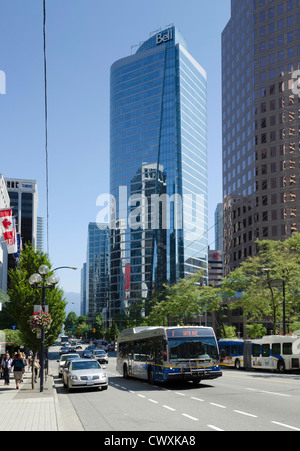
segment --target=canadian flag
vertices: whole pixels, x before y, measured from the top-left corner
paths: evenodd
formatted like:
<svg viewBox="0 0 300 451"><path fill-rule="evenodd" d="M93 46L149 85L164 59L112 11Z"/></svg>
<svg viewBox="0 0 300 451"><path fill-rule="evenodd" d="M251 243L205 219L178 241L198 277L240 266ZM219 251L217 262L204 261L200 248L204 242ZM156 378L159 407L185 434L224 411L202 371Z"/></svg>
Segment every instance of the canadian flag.
<svg viewBox="0 0 300 451"><path fill-rule="evenodd" d="M11 233L13 230L12 211L11 209L6 209L4 210L0 210L0 234Z"/></svg>

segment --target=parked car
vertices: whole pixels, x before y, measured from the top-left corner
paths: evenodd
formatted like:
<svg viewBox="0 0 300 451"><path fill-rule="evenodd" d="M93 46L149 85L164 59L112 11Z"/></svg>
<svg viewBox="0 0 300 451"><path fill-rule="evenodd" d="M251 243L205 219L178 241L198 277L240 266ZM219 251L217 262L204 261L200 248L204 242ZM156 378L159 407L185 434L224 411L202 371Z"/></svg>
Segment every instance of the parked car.
<svg viewBox="0 0 300 451"><path fill-rule="evenodd" d="M65 346L61 347L59 351L60 355L67 354L69 351L69 347Z"/></svg>
<svg viewBox="0 0 300 451"><path fill-rule="evenodd" d="M62 356L61 354L60 360L57 360L58 364L59 362L58 369L58 377L62 377L63 368L67 361L75 359L79 359L80 357L80 355L78 354L63 354Z"/></svg>
<svg viewBox="0 0 300 451"><path fill-rule="evenodd" d="M96 359L100 364L108 364L108 356L105 350L94 350L92 354L92 358Z"/></svg>
<svg viewBox="0 0 300 451"><path fill-rule="evenodd" d="M106 372L96 360L76 359L67 362L63 369L63 381L64 385L69 391L75 388L81 388L98 387L105 391L108 387L108 378Z"/></svg>

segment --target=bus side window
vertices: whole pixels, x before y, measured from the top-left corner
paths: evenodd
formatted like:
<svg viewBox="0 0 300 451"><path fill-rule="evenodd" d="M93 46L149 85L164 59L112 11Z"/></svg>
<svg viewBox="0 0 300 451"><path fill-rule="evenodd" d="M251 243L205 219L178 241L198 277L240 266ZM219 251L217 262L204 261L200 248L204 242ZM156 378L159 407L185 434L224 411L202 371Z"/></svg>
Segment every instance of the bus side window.
<svg viewBox="0 0 300 451"><path fill-rule="evenodd" d="M281 347L280 343L274 343L272 346L272 354L273 356L278 355L282 354L281 353L280 347Z"/></svg>
<svg viewBox="0 0 300 451"><path fill-rule="evenodd" d="M263 344L262 347L262 357L270 357L270 345L268 344Z"/></svg>
<svg viewBox="0 0 300 451"><path fill-rule="evenodd" d="M253 343L252 352L253 357L260 357L260 345L254 344Z"/></svg>
<svg viewBox="0 0 300 451"><path fill-rule="evenodd" d="M232 345L232 355L234 356L238 355L238 350L237 352L238 348L237 345Z"/></svg>
<svg viewBox="0 0 300 451"><path fill-rule="evenodd" d="M284 343L283 346L283 354L286 355L292 355L292 343Z"/></svg>

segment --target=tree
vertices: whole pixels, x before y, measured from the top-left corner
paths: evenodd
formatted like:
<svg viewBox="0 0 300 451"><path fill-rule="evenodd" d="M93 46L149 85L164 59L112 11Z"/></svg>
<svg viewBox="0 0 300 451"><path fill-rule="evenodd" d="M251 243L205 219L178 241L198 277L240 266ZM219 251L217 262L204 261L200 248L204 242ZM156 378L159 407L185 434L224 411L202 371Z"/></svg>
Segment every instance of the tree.
<svg viewBox="0 0 300 451"><path fill-rule="evenodd" d="M29 278L33 273L37 273L40 266L44 264L51 268L51 265L47 255L39 251L35 252L30 245L25 245L17 269L9 271L9 283L8 294L10 297L10 302L6 305L8 314L12 317L21 334L24 346L37 352L41 345L41 340L36 338L36 333L33 333L29 325L29 318L33 313L34 305L41 305L42 299L42 294L40 289L34 289L29 283ZM45 345L48 347L54 344L62 328L65 317L65 312L66 302L63 296L63 292L58 286L52 290L46 289L46 303L49 307L49 312L52 316L52 322L50 330L46 334Z"/></svg>
<svg viewBox="0 0 300 451"><path fill-rule="evenodd" d="M300 300L300 234L297 234L283 242L279 241L265 240L256 242L259 248L259 252L257 256L253 258L249 258L244 262L223 281L223 288L227 288L234 299L230 308L235 308L240 307L244 309L244 314L248 316L249 321L259 321L264 317L270 317L273 324L273 333L280 331L283 320L283 304L286 307L285 318L290 318L291 322L295 320L294 316L299 317L298 313Z"/></svg>
<svg viewBox="0 0 300 451"><path fill-rule="evenodd" d="M75 312L70 312L67 317L64 324L66 332L69 330L67 329L72 329L76 328L77 330L78 322L78 318Z"/></svg>

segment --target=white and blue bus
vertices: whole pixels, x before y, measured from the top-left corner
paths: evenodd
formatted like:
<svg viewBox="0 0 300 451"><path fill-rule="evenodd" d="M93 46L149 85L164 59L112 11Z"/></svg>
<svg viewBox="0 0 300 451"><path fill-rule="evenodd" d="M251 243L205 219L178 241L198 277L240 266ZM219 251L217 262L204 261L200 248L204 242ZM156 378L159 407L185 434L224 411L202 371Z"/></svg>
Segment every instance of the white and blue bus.
<svg viewBox="0 0 300 451"><path fill-rule="evenodd" d="M237 340L220 339L219 346L221 358L221 366L250 369L262 369L282 372L300 370L300 336L266 336L260 339L246 340Z"/></svg>
<svg viewBox="0 0 300 451"><path fill-rule="evenodd" d="M117 351L117 370L124 378L133 377L147 380L151 383L173 381L192 381L196 384L202 380L213 379L222 376L220 368L218 344L213 329L208 327L139 327L125 330L118 336Z"/></svg>

